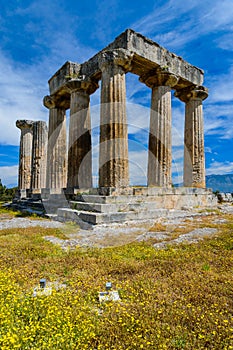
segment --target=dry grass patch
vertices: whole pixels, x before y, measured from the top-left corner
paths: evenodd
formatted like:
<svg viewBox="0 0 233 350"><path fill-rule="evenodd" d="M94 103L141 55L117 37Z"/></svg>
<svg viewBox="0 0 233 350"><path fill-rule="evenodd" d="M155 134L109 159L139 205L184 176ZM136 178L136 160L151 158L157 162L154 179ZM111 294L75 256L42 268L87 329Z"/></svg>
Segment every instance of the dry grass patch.
<svg viewBox="0 0 233 350"><path fill-rule="evenodd" d="M62 232L64 236L64 238L68 238L66 237L70 234L78 233L80 230L79 224L78 226L75 222L69 221L71 222L65 222L65 223L62 228L63 229L60 229ZM61 238L60 236L59 238Z"/></svg>
<svg viewBox="0 0 233 350"><path fill-rule="evenodd" d="M72 251L65 252L58 247L44 240L42 236L53 235L63 237L59 230L39 228L16 229L0 231L0 348L4 350L20 349L105 350L129 350L144 349L148 350L199 349L231 350L233 341L233 286L232 281L233 259L233 220L223 224L221 232L217 236L205 239L200 243L188 245L183 244L156 251L150 243L133 243L105 249L89 248L77 248ZM53 291L52 295L45 297L32 297L32 287L43 277L50 281L58 281L67 283L67 289L60 291ZM100 305L97 299L97 292L103 290L106 281L111 281L120 294L122 300L117 303L110 302Z"/></svg>
<svg viewBox="0 0 233 350"><path fill-rule="evenodd" d="M150 227L149 232L162 232L167 231L167 227L164 225L160 223L156 222L157 223L153 224L154 225Z"/></svg>
<svg viewBox="0 0 233 350"><path fill-rule="evenodd" d="M7 208L3 206L3 203L0 203L0 217L1 221L3 219L9 219L14 217L21 212L18 211L15 211Z"/></svg>

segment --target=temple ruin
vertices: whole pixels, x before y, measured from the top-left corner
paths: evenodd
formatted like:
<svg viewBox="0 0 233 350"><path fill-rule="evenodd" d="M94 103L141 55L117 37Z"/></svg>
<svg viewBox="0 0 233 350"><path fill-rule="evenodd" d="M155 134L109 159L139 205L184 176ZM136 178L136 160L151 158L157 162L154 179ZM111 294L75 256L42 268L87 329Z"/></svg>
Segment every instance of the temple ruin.
<svg viewBox="0 0 233 350"><path fill-rule="evenodd" d="M205 171L203 114L202 103L208 96L208 90L203 85L204 74L202 70L190 64L144 36L129 29L120 35L108 46L84 63L66 62L49 80L49 95L44 97L44 104L48 109L49 115L48 132L44 122L17 121L17 125L21 130L19 178L19 198L38 199L38 193L43 201L55 201L62 196L67 202L65 207L57 205L56 212L60 218L69 219L79 218L90 223L121 221L132 218L145 218L145 214L153 216L158 208L168 209L175 208L180 209L183 205L204 206L211 204L213 200L211 191L205 189ZM126 110L126 89L125 76L128 72L138 75L141 84L146 84L151 90L151 105L149 135L148 158L147 187L137 187L129 186L128 128ZM183 188L172 188L172 143L171 139L172 125L172 117L171 94L172 90L177 98L185 103L185 115ZM99 87L101 81L99 157L99 188L93 188L92 179L92 154L90 97ZM71 110L67 143L66 118L67 110ZM136 201L140 203L139 197L142 205L136 207ZM120 211L124 203L125 212Z"/></svg>

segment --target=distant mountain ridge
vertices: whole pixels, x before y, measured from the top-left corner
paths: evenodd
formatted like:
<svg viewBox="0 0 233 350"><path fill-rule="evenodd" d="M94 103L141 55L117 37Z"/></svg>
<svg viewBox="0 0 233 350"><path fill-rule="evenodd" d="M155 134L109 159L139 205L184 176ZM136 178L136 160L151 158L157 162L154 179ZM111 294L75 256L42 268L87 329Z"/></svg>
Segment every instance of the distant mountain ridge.
<svg viewBox="0 0 233 350"><path fill-rule="evenodd" d="M214 191L226 192L233 193L233 174L220 175L216 175L212 174L214 175L207 175L206 178L206 187L209 188L210 188ZM13 183L6 186L9 188L17 187L17 183ZM182 184L175 184L175 188L176 187L182 186Z"/></svg>
<svg viewBox="0 0 233 350"><path fill-rule="evenodd" d="M211 188L213 191L228 192L233 193L233 174L228 174L224 175L207 175L206 178L206 186L207 188Z"/></svg>

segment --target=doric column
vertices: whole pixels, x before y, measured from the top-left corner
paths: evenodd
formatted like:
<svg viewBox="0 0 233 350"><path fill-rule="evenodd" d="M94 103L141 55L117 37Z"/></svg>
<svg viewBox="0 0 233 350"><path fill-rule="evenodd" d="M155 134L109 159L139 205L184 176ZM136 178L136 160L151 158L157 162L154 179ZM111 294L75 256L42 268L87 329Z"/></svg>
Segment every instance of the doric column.
<svg viewBox="0 0 233 350"><path fill-rule="evenodd" d="M56 105L54 101L49 95L44 98L44 104L49 110L49 119L48 136L47 159L47 168L46 183L46 187L52 189L60 189L66 187L67 175L67 158L66 135L66 113L65 109Z"/></svg>
<svg viewBox="0 0 233 350"><path fill-rule="evenodd" d="M34 122L30 120L18 120L16 121L16 125L20 130L21 128L20 147L19 161L18 180L18 186L19 190L21 190L30 189L31 181L31 172L32 154L32 150L33 130L32 132L33 124Z"/></svg>
<svg viewBox="0 0 233 350"><path fill-rule="evenodd" d="M90 94L94 92L97 89L98 85L93 82L76 80L72 80L67 83L68 90L71 94L70 109L69 139L68 160L68 165L67 188L92 188L92 170L91 129L90 106Z"/></svg>
<svg viewBox="0 0 233 350"><path fill-rule="evenodd" d="M46 122L42 121L37 121L33 123L33 135L32 158L32 166L31 187L32 191L34 190L39 191L46 186L46 176L47 146L48 134Z"/></svg>
<svg viewBox="0 0 233 350"><path fill-rule="evenodd" d="M128 134L127 129L126 104L125 71L130 63L131 59L127 52L123 50L116 50L103 52L99 61L100 68L102 72L101 89L100 129L100 143L99 166L99 187L111 187L118 188L128 186L129 182L128 151Z"/></svg>
<svg viewBox="0 0 233 350"><path fill-rule="evenodd" d="M174 75L166 71L158 70L153 74L149 76L140 78L145 84L152 88L151 108L150 117L149 143L148 148L148 186L172 187L172 174L171 170L172 162L172 144L171 140L172 136L171 129L172 118L171 107L171 88L177 84L178 78Z"/></svg>
<svg viewBox="0 0 233 350"><path fill-rule="evenodd" d="M204 144L203 114L202 101L208 97L208 89L202 86L192 87L185 89L177 91L175 95L182 101L185 102L185 119L184 142L184 186L191 187L205 188L205 167Z"/></svg>

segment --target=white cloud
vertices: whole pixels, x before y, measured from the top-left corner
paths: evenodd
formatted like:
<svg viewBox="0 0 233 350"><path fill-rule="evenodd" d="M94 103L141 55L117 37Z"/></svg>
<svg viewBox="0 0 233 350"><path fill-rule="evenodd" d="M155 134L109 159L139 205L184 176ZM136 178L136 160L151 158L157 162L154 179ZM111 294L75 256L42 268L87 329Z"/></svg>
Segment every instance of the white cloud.
<svg viewBox="0 0 233 350"><path fill-rule="evenodd" d="M232 106L233 102L233 66L229 67L229 71L223 74L208 77L209 95L208 99L204 103L204 112L205 134L208 135L215 135L223 139L233 139L233 122L232 124L233 112Z"/></svg>
<svg viewBox="0 0 233 350"><path fill-rule="evenodd" d="M225 102L233 102L233 64L226 73L214 76L209 77L208 81L209 91L208 103Z"/></svg>
<svg viewBox="0 0 233 350"><path fill-rule="evenodd" d="M14 12L25 19L25 31L33 35L34 45L36 45L39 51L41 50L43 54L42 62L52 69L51 74L55 73L56 70L68 60L80 62L81 63L91 57L95 52L95 50L87 45L83 45L79 42L77 33L81 25L83 25L83 19L81 15L73 12L71 16L67 13L63 3L54 3L50 2L48 6L47 0L40 0L40 2L36 1L31 2L28 7L23 7L19 8ZM38 21L40 26L38 31Z"/></svg>
<svg viewBox="0 0 233 350"><path fill-rule="evenodd" d="M184 126L185 116L184 103L182 103L180 102L179 106L172 107L172 145L175 146L182 146L184 143Z"/></svg>
<svg viewBox="0 0 233 350"><path fill-rule="evenodd" d="M232 139L233 137L233 126L232 122L233 114L232 103L230 102L219 102L221 103L215 102L217 103L211 103L204 106L204 112L205 134L208 135L215 135L220 138L225 139Z"/></svg>
<svg viewBox="0 0 233 350"><path fill-rule="evenodd" d="M219 48L220 48L227 51L233 51L233 47L232 34L232 30L231 32L226 34L221 37L216 39L216 42Z"/></svg>
<svg viewBox="0 0 233 350"><path fill-rule="evenodd" d="M146 150L142 150L135 152L136 151L129 152L129 163L130 183L132 185L146 185L147 183L147 167L148 151Z"/></svg>
<svg viewBox="0 0 233 350"><path fill-rule="evenodd" d="M205 147L205 153L211 153L212 154L213 153L211 147Z"/></svg>
<svg viewBox="0 0 233 350"><path fill-rule="evenodd" d="M126 74L126 91L127 101L130 103L142 104L150 106L151 96L151 89L141 82L140 83L139 78L138 76L131 73Z"/></svg>
<svg viewBox="0 0 233 350"><path fill-rule="evenodd" d="M219 29L223 30L225 29L230 30L228 29L233 30L232 22L233 18L233 10L232 1L230 0L216 0L215 2L211 1L206 1L203 5L205 6L203 20L203 25L205 29L203 30L212 29L210 30L216 29L214 30Z"/></svg>
<svg viewBox="0 0 233 350"><path fill-rule="evenodd" d="M109 0L107 1L97 1L95 5L96 7L96 15L92 17L94 18L92 19L93 25L93 32L92 37L96 39L102 43L102 44L106 45L112 36L112 34L115 28L114 28L113 24L118 18L119 13L122 13L124 10L120 5L118 1L116 0Z"/></svg>
<svg viewBox="0 0 233 350"><path fill-rule="evenodd" d="M204 2L201 0L186 1L180 0L171 0L166 2L161 6L155 6L153 11L148 15L134 23L133 28L142 33L149 36L160 44L172 50L180 48L183 49L184 45L189 43L193 40L208 34L226 30L232 32L233 30L233 11L232 0L206 0ZM219 42L221 46L221 41L219 38Z"/></svg>
<svg viewBox="0 0 233 350"><path fill-rule="evenodd" d="M221 162L215 161L210 164L210 165L206 170L206 174L209 175L213 174L218 175L226 174L229 173L233 173L233 162L228 162L230 161Z"/></svg>
<svg viewBox="0 0 233 350"><path fill-rule="evenodd" d="M0 51L0 86L1 90L0 103L0 121L1 125L0 134L0 143L5 144L18 145L20 132L15 126L16 119L44 120L48 120L48 111L43 105L42 101L44 96L49 94L49 90L47 81L67 60L83 62L91 57L95 51L87 45L81 45L77 39L75 32L79 24L79 18L75 15L66 20L67 14L62 5L51 3L48 10L48 4L46 0L31 2L29 6L19 5L12 10L8 10L7 14L10 24L15 18L19 21L26 36L30 34L30 42L28 42L28 51L36 48L35 52L38 52L38 56L34 56L32 61L26 64L16 62L8 55L4 51ZM8 22L3 23L3 32L7 33L7 26Z"/></svg>
<svg viewBox="0 0 233 350"><path fill-rule="evenodd" d="M47 113L45 109L42 105L42 96L40 97L42 89L41 80L38 76L37 69L25 70L25 67L15 67L15 64L9 60L0 52L0 86L1 90L0 103L0 121L1 125L0 132L0 143L5 144L18 145L20 132L16 127L14 122L18 119L43 120L47 119Z"/></svg>
<svg viewBox="0 0 233 350"><path fill-rule="evenodd" d="M144 33L152 33L156 32L159 26L167 25L167 24L178 17L176 15L183 16L192 9L195 7L194 1L190 2L190 1L185 3L185 7L183 0L172 0L165 2L161 7L154 5L154 10L150 12L150 14L144 17L135 23L134 23L133 27L137 30Z"/></svg>
<svg viewBox="0 0 233 350"><path fill-rule="evenodd" d="M18 178L18 166L3 166L1 167L0 168L0 179L2 180L2 184L8 187L9 185L13 186L17 186Z"/></svg>

